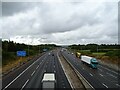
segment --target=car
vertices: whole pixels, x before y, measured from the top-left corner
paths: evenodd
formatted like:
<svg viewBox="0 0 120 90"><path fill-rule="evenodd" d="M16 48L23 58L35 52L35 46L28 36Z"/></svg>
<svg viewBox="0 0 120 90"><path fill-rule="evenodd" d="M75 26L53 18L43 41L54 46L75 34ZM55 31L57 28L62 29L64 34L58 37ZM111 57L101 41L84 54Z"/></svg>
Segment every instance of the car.
<svg viewBox="0 0 120 90"><path fill-rule="evenodd" d="M51 53L47 54L50 55L50 54Z"/></svg>

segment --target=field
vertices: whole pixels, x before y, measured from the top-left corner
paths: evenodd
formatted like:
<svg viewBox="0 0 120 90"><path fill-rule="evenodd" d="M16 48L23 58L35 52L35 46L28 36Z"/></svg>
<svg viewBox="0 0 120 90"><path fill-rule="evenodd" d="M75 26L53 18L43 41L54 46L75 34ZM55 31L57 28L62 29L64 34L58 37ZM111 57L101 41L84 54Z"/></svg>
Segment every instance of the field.
<svg viewBox="0 0 120 90"><path fill-rule="evenodd" d="M94 52L96 53L92 53L92 54L98 56L96 55L101 56L102 56L106 54L105 52Z"/></svg>
<svg viewBox="0 0 120 90"><path fill-rule="evenodd" d="M120 55L119 57L120 50L118 49L110 49L106 50L106 51L106 52L92 52L89 50L81 50L69 49L70 51L76 53L76 52L80 52L82 55L86 55L94 57L98 59L102 62L113 64L118 65L118 64L120 60ZM105 50L106 49L104 49L100 51L105 51Z"/></svg>

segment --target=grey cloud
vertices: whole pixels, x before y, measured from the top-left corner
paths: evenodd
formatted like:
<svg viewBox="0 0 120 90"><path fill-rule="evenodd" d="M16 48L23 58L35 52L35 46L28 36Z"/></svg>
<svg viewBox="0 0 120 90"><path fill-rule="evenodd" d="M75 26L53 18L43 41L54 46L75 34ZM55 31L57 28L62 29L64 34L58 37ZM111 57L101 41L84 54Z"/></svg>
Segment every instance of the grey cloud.
<svg viewBox="0 0 120 90"><path fill-rule="evenodd" d="M98 19L92 12L87 14L88 13L84 14L80 14L83 13L79 11L79 9L76 11L78 12L73 12L75 11L73 10L79 8L79 6L75 7L75 5L73 9L73 4L70 8L69 6L67 7L67 3L65 8L67 8L69 9L64 9L63 7L63 9L61 13L59 15L55 13L53 12L53 13L57 15L55 16L56 15L51 16L51 7L47 7L48 8L49 8L47 12L45 11L47 13L42 13L43 25L44 27L42 28L46 34L47 33L64 32L71 31L84 26L87 25L92 25L100 23L99 17ZM66 18L62 18L64 13L65 17ZM60 8L58 8L60 6L57 7L58 9L58 12ZM80 5L81 5L81 3L77 3ZM56 19L56 17L59 17L59 18ZM45 8L46 10L46 6ZM54 11L54 9L52 10ZM69 11L70 10L72 11Z"/></svg>
<svg viewBox="0 0 120 90"><path fill-rule="evenodd" d="M2 5L2 15L4 16L8 16L13 15L13 14L24 10L25 9L22 5L22 3L14 2L3 2Z"/></svg>
<svg viewBox="0 0 120 90"><path fill-rule="evenodd" d="M37 4L37 2L2 2L2 15L5 16L11 16L18 13L27 11L28 10L34 8ZM41 4L40 1L39 4Z"/></svg>
<svg viewBox="0 0 120 90"><path fill-rule="evenodd" d="M19 3L19 5L16 4L6 3L3 7L4 16L3 21L4 19L3 25L3 29L4 29L3 33L3 37L9 37L18 42L25 42L26 39L31 42L32 39L33 43L38 43L36 44L43 43L54 43L63 44L82 43L89 43L93 42L98 43L115 43L117 40L117 31L116 24L117 16L113 14L116 13L116 9L115 4L110 3L108 7L112 9L106 8L108 4L104 3L96 4L95 5L90 3L87 4L83 3L79 3L75 4L67 3L58 4L54 3ZM6 6L7 7L4 6L8 4L8 7ZM32 37L28 37L29 34ZM12 8L5 10L10 7ZM15 37L17 36L22 36L20 37ZM14 5L12 6L9 5Z"/></svg>

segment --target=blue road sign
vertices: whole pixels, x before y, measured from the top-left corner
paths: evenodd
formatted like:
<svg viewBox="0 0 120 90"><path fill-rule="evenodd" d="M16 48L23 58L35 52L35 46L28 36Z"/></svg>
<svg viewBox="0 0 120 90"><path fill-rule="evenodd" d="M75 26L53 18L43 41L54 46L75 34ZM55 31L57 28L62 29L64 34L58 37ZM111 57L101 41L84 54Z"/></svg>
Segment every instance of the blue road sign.
<svg viewBox="0 0 120 90"><path fill-rule="evenodd" d="M26 56L26 51L17 51L17 56Z"/></svg>

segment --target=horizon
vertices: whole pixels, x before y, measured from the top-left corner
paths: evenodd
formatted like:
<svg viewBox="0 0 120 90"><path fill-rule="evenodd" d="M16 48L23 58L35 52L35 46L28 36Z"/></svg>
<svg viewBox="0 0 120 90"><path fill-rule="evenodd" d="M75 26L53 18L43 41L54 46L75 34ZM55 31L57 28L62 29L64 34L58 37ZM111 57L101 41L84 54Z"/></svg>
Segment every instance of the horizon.
<svg viewBox="0 0 120 90"><path fill-rule="evenodd" d="M87 45L91 44L102 45L120 45L118 42L118 44L116 43L112 44L108 44L102 43L103 44L92 43L82 44L78 43L80 44L68 44L70 45L66 44L60 44L62 45L58 44L54 44L53 42L53 45L60 46L66 46L79 45ZM18 44L22 44L34 46L45 45L52 45L52 43L50 44L48 43L35 45L22 43L18 43L14 41L8 40L3 40L1 38L0 40L2 40L3 43L5 41L12 42Z"/></svg>

